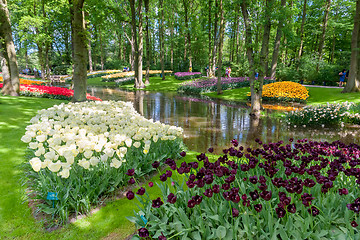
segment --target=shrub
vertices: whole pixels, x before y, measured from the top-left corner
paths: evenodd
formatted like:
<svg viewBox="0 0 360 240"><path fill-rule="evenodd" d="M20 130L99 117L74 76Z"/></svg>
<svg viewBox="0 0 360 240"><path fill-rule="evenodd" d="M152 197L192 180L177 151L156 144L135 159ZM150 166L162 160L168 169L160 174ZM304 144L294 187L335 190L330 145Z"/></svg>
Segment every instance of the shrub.
<svg viewBox="0 0 360 240"><path fill-rule="evenodd" d="M357 157L360 153L360 146L355 144L346 145L338 141L331 143L299 140L295 144L291 138L286 146L282 141L275 143L264 144L257 139L258 147L244 149L233 139L233 147L223 150L224 154L214 162L209 161L208 156L202 152L195 161L182 163L177 167L174 161L169 159L165 162L172 168L161 176L159 186L161 193L160 197L150 198L147 187L140 188L136 193L129 191L126 196L130 199L136 197L139 201L139 212L128 218L138 226L138 236L162 239L278 239L332 239L349 238L356 239L359 233L358 220L360 208L360 199L358 195L360 176L357 168L360 164ZM183 178L172 177L176 172L184 176Z"/></svg>
<svg viewBox="0 0 360 240"><path fill-rule="evenodd" d="M41 210L56 217L60 217L62 223L66 222L70 213L87 213L92 206L100 202L105 197L119 187L127 184L125 169L134 167L136 176L147 174L152 170L151 165L154 161L160 162L167 157L176 157L182 146L181 136L182 129L146 119L136 112L131 103L107 101L109 102L88 102L63 104L39 111L38 115L31 120L32 125L27 126L25 134L21 140L29 144L29 155L31 168L28 168L31 190L35 193L35 197L44 201L40 206ZM52 208L52 202L47 199L47 192L56 192L59 199Z"/></svg>

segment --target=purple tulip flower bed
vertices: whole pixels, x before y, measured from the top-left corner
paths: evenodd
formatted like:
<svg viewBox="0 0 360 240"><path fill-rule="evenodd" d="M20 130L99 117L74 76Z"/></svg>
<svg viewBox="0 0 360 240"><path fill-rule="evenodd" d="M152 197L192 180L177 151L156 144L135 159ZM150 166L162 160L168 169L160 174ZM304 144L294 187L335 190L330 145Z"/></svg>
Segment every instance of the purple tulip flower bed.
<svg viewBox="0 0 360 240"><path fill-rule="evenodd" d="M202 74L200 73L202 72L176 72L174 75L175 78L179 80L187 80L196 78L200 78Z"/></svg>
<svg viewBox="0 0 360 240"><path fill-rule="evenodd" d="M209 92L213 92L217 91L217 78L213 78L209 79L201 80L196 80L189 82L183 83L176 91L180 92L188 94L199 94ZM234 77L228 78L222 77L221 80L221 86L222 90L240 88L244 87L248 87L250 86L249 79L248 77ZM264 84L266 84L270 82L270 78L265 78L264 80Z"/></svg>
<svg viewBox="0 0 360 240"><path fill-rule="evenodd" d="M177 166L174 160L168 158L165 163L171 167L160 178L159 187L161 191L161 196L149 198L149 193L154 185L151 181L148 187L142 187L134 192L130 191L125 195L131 200L135 197L140 201L139 210L134 217L128 217L138 226L138 237L145 239L232 239L358 239L360 232L359 224L360 200L359 188L360 184L360 146L355 144L346 145L338 141L330 143L309 141L305 139L294 142L290 138L288 145L281 142L265 144L257 139L258 148L242 148L236 140L232 140L233 147L223 150L224 154L215 161L210 161L206 153L200 153L193 162L184 162ZM130 169L127 174L131 176L133 171ZM152 167L157 168L156 162ZM209 152L214 152L210 147ZM182 152L182 157L187 154Z"/></svg>

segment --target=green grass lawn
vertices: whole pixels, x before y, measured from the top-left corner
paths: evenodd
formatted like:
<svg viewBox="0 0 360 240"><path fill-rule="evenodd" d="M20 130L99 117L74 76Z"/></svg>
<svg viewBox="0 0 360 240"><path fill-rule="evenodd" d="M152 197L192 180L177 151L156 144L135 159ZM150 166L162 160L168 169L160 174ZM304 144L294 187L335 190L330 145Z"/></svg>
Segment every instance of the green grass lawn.
<svg viewBox="0 0 360 240"><path fill-rule="evenodd" d="M308 87L310 97L308 98L307 105L313 105L326 104L327 102L332 103L339 103L349 101L349 102L360 103L360 93L341 93L342 89L338 88L330 88L312 87ZM228 90L223 91L223 94L219 95L216 92L208 93L203 94L210 97L218 98L226 100L239 101L247 101L247 93L250 92L250 87L241 88Z"/></svg>
<svg viewBox="0 0 360 240"><path fill-rule="evenodd" d="M112 87L116 86L115 82L104 82L100 81L103 79L101 77L97 77L95 78L91 78L87 79L87 85L90 86L95 86L108 87Z"/></svg>
<svg viewBox="0 0 360 240"><path fill-rule="evenodd" d="M44 108L47 108L65 101L51 99L27 97L18 97L0 96L0 135L1 139L0 146L0 184L0 239L68 239L124 239L135 231L134 225L124 217L133 215L133 210L136 210L135 200L130 201L124 198L118 200L110 201L106 206L101 208L90 216L83 218L52 232L45 231L42 223L35 220L31 213L26 196L26 187L22 185L22 181L23 173L20 166L25 160L25 151L27 144L23 143L20 139L25 132L25 127L29 124L29 120L36 115L37 111ZM190 152L184 160L190 161L195 159L195 152ZM149 195L154 197L160 194L160 190L154 187ZM155 182L159 181L157 175L150 180Z"/></svg>
<svg viewBox="0 0 360 240"><path fill-rule="evenodd" d="M150 83L146 85L145 91L149 91L168 92L172 92L177 91L178 85L186 81L184 81L175 79L173 76L167 76L165 80L162 80L161 77L150 77L149 80ZM134 85L134 84L130 83L132 84L127 84L119 86L119 88L124 89L131 90L135 90Z"/></svg>

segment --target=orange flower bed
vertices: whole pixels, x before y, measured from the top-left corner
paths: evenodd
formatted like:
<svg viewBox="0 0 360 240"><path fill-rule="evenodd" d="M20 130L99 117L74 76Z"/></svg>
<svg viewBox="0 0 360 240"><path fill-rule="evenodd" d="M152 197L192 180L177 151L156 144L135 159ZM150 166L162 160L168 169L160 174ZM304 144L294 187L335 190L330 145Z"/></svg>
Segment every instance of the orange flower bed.
<svg viewBox="0 0 360 240"><path fill-rule="evenodd" d="M298 83L288 81L284 81L282 82L277 82L268 84L263 86L263 90L262 95L263 100L289 101L306 102L306 101L309 96L308 90L305 87ZM251 96L251 93L249 93L248 96Z"/></svg>
<svg viewBox="0 0 360 240"><path fill-rule="evenodd" d="M20 82L20 84L31 85L37 85L46 84L46 82L38 80L32 80L21 78L19 78ZM4 81L3 80L3 78L1 75L0 77L0 82Z"/></svg>

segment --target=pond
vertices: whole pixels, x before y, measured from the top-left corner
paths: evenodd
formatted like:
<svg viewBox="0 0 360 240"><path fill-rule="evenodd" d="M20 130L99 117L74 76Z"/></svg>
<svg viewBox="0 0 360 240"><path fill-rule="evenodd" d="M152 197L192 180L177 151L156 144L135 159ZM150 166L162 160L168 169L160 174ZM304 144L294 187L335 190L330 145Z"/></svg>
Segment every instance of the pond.
<svg viewBox="0 0 360 240"><path fill-rule="evenodd" d="M139 91L126 91L114 88L89 87L88 92L94 96L98 97L104 100L115 100L128 101L132 102L136 110L147 119L152 119L167 124L178 126L184 128L184 142L189 149L201 152L206 151L209 147L213 147L218 154L225 147L231 147L230 140L237 139L242 146L246 147L255 145L254 139L258 138L265 142L272 142L282 140L286 143L291 136L295 139L307 138L313 140L333 141L340 140L345 143L360 143L360 130L356 128L341 128L339 127L311 129L300 126L290 128L278 118L274 117L275 110L267 109L264 117L257 121L249 116L250 109L245 103L237 102L232 102L215 99L196 97L182 96L176 93L166 93Z"/></svg>

